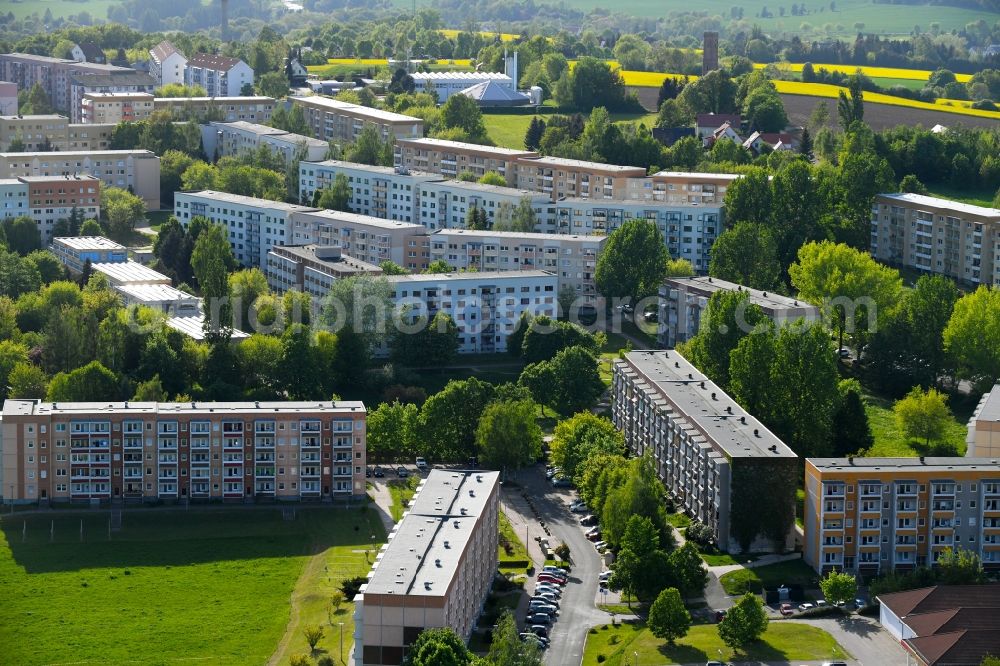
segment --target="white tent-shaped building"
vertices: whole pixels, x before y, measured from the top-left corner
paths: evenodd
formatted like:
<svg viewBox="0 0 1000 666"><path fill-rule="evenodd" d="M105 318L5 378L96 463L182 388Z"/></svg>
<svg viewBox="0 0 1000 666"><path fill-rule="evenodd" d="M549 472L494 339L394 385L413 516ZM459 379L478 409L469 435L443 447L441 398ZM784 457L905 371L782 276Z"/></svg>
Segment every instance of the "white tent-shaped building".
<svg viewBox="0 0 1000 666"><path fill-rule="evenodd" d="M526 105L530 103L530 97L526 94L518 92L493 80L488 80L466 88L458 93L471 98L481 107L506 107Z"/></svg>

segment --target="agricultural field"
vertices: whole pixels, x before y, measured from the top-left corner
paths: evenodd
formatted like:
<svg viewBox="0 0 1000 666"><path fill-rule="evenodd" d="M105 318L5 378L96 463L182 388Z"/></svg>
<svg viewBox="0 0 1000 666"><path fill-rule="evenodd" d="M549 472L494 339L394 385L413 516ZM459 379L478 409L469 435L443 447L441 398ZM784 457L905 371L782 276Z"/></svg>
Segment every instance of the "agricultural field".
<svg viewBox="0 0 1000 666"><path fill-rule="evenodd" d="M43 17L47 9L51 11L54 18L66 17L84 12L88 12L95 19L106 19L109 7L119 4L119 0L1 0L0 5L0 13L13 12L14 16L19 19L37 12L39 17Z"/></svg>
<svg viewBox="0 0 1000 666"><path fill-rule="evenodd" d="M524 136L533 116L532 114L491 113L484 110L483 117L490 138L499 146L515 149L524 149ZM655 123L656 114L611 113L612 120L619 122L642 122L648 127L652 127Z"/></svg>
<svg viewBox="0 0 1000 666"><path fill-rule="evenodd" d="M388 60L384 58L329 58L326 65L310 65L305 68L310 73L325 77L331 77L356 73L388 66ZM473 71L470 59L442 59L428 65L429 71Z"/></svg>
<svg viewBox="0 0 1000 666"><path fill-rule="evenodd" d="M882 67L812 63L814 70L825 69L831 72L836 72L850 75L860 69L864 75L872 78L899 79L927 81L933 72L928 70ZM793 63L781 62L772 64L780 70L795 73L801 73L804 63ZM963 83L968 82L973 76L969 74L956 74L956 80ZM769 66L768 64L757 63L753 65L757 69L762 69Z"/></svg>
<svg viewBox="0 0 1000 666"><path fill-rule="evenodd" d="M375 512L366 509L300 508L285 516L280 508L169 510L138 508L125 511L122 530L108 535L108 513L87 511L0 517L0 645L4 646L2 662L23 665L62 663L101 664L193 662L200 664L264 664L274 655L274 664L287 664L292 654L308 651L301 629L308 625L325 625L327 631L318 648L335 656L339 648L339 622L344 622L345 651L349 649L353 628L351 603L345 603L335 614L328 600L343 579L368 570L374 534L376 545L384 540L384 532Z"/></svg>
<svg viewBox="0 0 1000 666"><path fill-rule="evenodd" d="M443 29L438 31L444 36L450 39L454 39L462 31L455 29ZM520 34L504 33L500 33L501 42L513 42L520 38ZM478 33L482 36L488 38L495 37L497 33L493 32L486 32L485 31Z"/></svg>

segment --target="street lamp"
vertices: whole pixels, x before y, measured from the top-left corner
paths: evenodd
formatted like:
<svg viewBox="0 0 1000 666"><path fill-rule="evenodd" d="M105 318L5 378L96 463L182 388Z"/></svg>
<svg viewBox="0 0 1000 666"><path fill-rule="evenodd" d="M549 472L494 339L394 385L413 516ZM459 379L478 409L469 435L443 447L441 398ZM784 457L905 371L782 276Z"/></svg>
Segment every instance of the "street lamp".
<svg viewBox="0 0 1000 666"><path fill-rule="evenodd" d="M344 622L338 622L340 630L340 660L343 664L344 661L343 652L343 630Z"/></svg>
<svg viewBox="0 0 1000 666"><path fill-rule="evenodd" d="M633 652L634 658L634 666L638 666L638 652L636 651Z"/></svg>

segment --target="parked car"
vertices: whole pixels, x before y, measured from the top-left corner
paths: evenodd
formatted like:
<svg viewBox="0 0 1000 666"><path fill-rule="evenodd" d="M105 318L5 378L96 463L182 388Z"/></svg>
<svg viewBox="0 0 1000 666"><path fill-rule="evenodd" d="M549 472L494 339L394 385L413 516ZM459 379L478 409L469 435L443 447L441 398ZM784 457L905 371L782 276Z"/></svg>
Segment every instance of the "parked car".
<svg viewBox="0 0 1000 666"><path fill-rule="evenodd" d="M868 605L868 601L861 597L855 598L853 603L857 609L861 609Z"/></svg>
<svg viewBox="0 0 1000 666"><path fill-rule="evenodd" d="M544 638L548 638L548 627L543 624L535 624L528 626L529 631L537 636Z"/></svg>
<svg viewBox="0 0 1000 666"><path fill-rule="evenodd" d="M601 551L602 551L607 548L609 544L605 541L599 541L594 544L596 550Z"/></svg>
<svg viewBox="0 0 1000 666"><path fill-rule="evenodd" d="M537 612L529 614L526 618L526 622L534 625L538 624L543 625L548 625L552 623L552 616L546 613Z"/></svg>
<svg viewBox="0 0 1000 666"><path fill-rule="evenodd" d="M558 467L552 467L547 469L546 473L546 477L550 479L562 472L562 469Z"/></svg>
<svg viewBox="0 0 1000 666"><path fill-rule="evenodd" d="M572 487L572 483L570 479L564 476L554 476L551 481L553 487L561 488L564 487Z"/></svg>
<svg viewBox="0 0 1000 666"><path fill-rule="evenodd" d="M815 601L815 605L818 607L822 607L827 605L826 601L822 599Z"/></svg>
<svg viewBox="0 0 1000 666"><path fill-rule="evenodd" d="M823 666L847 666L846 662L842 661L831 661L827 662L824 662Z"/></svg>
<svg viewBox="0 0 1000 666"><path fill-rule="evenodd" d="M424 457L417 457L415 460L415 465L417 469L421 471L424 471L429 467Z"/></svg>
<svg viewBox="0 0 1000 666"><path fill-rule="evenodd" d="M568 572L566 569L562 568L552 565L546 565L542 567L542 572L559 574L563 576L568 576Z"/></svg>
<svg viewBox="0 0 1000 666"><path fill-rule="evenodd" d="M530 632L524 632L519 635L523 642L534 642L543 650L548 648L549 644L549 640Z"/></svg>
<svg viewBox="0 0 1000 666"><path fill-rule="evenodd" d="M554 575L546 574L539 574L535 580L539 583L546 583L558 585L563 586L566 582L566 578L558 577Z"/></svg>
<svg viewBox="0 0 1000 666"><path fill-rule="evenodd" d="M589 509L586 504L582 503L570 507L571 512L576 513L588 513Z"/></svg>
<svg viewBox="0 0 1000 666"><path fill-rule="evenodd" d="M658 322L658 313L654 311L650 312L647 312L643 315L646 322Z"/></svg>
<svg viewBox="0 0 1000 666"><path fill-rule="evenodd" d="M396 471L399 478L407 478L409 474L405 467L399 466Z"/></svg>
<svg viewBox="0 0 1000 666"><path fill-rule="evenodd" d="M850 358L852 352L846 347L841 347L838 351L838 356L843 359Z"/></svg>
<svg viewBox="0 0 1000 666"><path fill-rule="evenodd" d="M369 467L366 467L366 478L371 478L372 476L372 469L369 465Z"/></svg>
<svg viewBox="0 0 1000 666"><path fill-rule="evenodd" d="M601 532L600 526L595 526L585 531L585 537L591 539L593 535L598 534Z"/></svg>
<svg viewBox="0 0 1000 666"><path fill-rule="evenodd" d="M559 604L558 597L550 592L543 592L536 591L529 601L540 601L548 603L558 608Z"/></svg>
<svg viewBox="0 0 1000 666"><path fill-rule="evenodd" d="M588 514L582 518L579 521L582 526L595 526L598 522L598 518L592 514Z"/></svg>
<svg viewBox="0 0 1000 666"><path fill-rule="evenodd" d="M787 603L782 603L779 608L779 612L784 616L788 616L794 614L794 610L791 604Z"/></svg>
<svg viewBox="0 0 1000 666"><path fill-rule="evenodd" d="M539 583L535 585L535 593L545 592L553 594L558 598L562 597L562 592L560 588L555 584L549 583Z"/></svg>
<svg viewBox="0 0 1000 666"><path fill-rule="evenodd" d="M604 583L610 580L611 576L613 575L613 571L609 570L605 570L600 573L598 578L599 582Z"/></svg>
<svg viewBox="0 0 1000 666"><path fill-rule="evenodd" d="M722 621L725 617L727 613L725 610L717 610L715 613L715 621L718 623Z"/></svg>
<svg viewBox="0 0 1000 666"><path fill-rule="evenodd" d="M386 475L384 469L380 466L376 466L373 471L373 476L376 478L382 478Z"/></svg>
<svg viewBox="0 0 1000 666"><path fill-rule="evenodd" d="M529 602L528 611L530 613L545 613L553 617L554 617L558 614L559 610L556 606L542 601L534 601Z"/></svg>
<svg viewBox="0 0 1000 666"><path fill-rule="evenodd" d="M801 603L798 607L799 612L809 610L815 608L815 604L807 602L802 604Z"/></svg>

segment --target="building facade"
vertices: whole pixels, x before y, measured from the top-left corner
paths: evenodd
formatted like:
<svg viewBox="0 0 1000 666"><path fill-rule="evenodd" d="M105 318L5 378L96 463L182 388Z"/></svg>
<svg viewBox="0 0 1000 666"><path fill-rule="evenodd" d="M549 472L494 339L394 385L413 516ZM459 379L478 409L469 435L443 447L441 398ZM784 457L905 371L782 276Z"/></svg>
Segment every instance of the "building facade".
<svg viewBox="0 0 1000 666"><path fill-rule="evenodd" d="M254 80L254 70L247 64L240 59L205 53L197 53L187 60L184 70L184 84L190 86L198 85L204 88L208 97L237 97L243 95L244 86L252 85Z"/></svg>
<svg viewBox="0 0 1000 666"><path fill-rule="evenodd" d="M88 94L111 93L152 94L157 84L156 80L148 74L137 72L117 72L109 74L80 74L72 76L70 82L70 118L73 123L82 123L83 103L84 99Z"/></svg>
<svg viewBox="0 0 1000 666"><path fill-rule="evenodd" d="M80 123L87 124L110 124L115 125L121 122L127 122L145 120L151 116L154 109L153 94L144 92L89 92L84 94L81 102Z"/></svg>
<svg viewBox="0 0 1000 666"><path fill-rule="evenodd" d="M308 207L210 190L193 192L176 192L174 200L174 215L186 229L194 217L203 216L214 224L225 226L235 259L246 267L261 267L265 265L268 251L274 246L299 243L290 243L292 229L291 218L293 213L317 210Z"/></svg>
<svg viewBox="0 0 1000 666"><path fill-rule="evenodd" d="M0 116L4 116L17 114L19 106L18 101L18 91L17 84L9 81L0 81Z"/></svg>
<svg viewBox="0 0 1000 666"><path fill-rule="evenodd" d="M1000 384L996 384L992 390L983 395L968 424L967 447L966 455L970 457L979 457L1000 458Z"/></svg>
<svg viewBox="0 0 1000 666"><path fill-rule="evenodd" d="M273 98L264 96L233 96L229 97L198 97L154 98L154 111L169 111L175 120L220 121L227 122L244 121L256 123L266 123L270 121L276 103Z"/></svg>
<svg viewBox="0 0 1000 666"><path fill-rule="evenodd" d="M452 95L479 84L490 82L512 92L516 90L516 84L511 77L504 73L492 72L415 72L411 74L414 82L415 92L427 92L431 90L436 94L438 103L442 104Z"/></svg>
<svg viewBox="0 0 1000 666"><path fill-rule="evenodd" d="M52 238L54 225L61 220L69 218L74 208L87 219L97 219L100 214L100 181L90 176L58 177L25 177L0 179L0 219L9 217L28 216L35 222L42 242L48 243Z"/></svg>
<svg viewBox="0 0 1000 666"><path fill-rule="evenodd" d="M1000 285L1000 210L971 205L934 197L908 193L877 195L872 209L871 252L873 257L886 263L915 269L923 273L944 275L969 285Z"/></svg>
<svg viewBox="0 0 1000 666"><path fill-rule="evenodd" d="M630 179L645 178L646 170L640 167L621 166L555 157L540 157L529 159L518 159L515 170L516 178L513 184L522 189L545 193L555 202L565 198L573 198L603 200L610 199L623 199L627 197Z"/></svg>
<svg viewBox="0 0 1000 666"><path fill-rule="evenodd" d="M519 150L431 138L413 138L397 140L395 147L395 165L401 167L439 174L449 178L457 178L458 174L468 172L479 178L489 171L497 172L506 178L509 186L514 186L516 181L515 165L520 158L538 158L539 154L533 151Z"/></svg>
<svg viewBox="0 0 1000 666"><path fill-rule="evenodd" d="M165 403L145 402L55 403L10 399L3 404L0 437L5 499L21 503L183 500L248 501L257 498L300 500L363 496L365 492L366 410L361 402L211 402Z"/></svg>
<svg viewBox="0 0 1000 666"><path fill-rule="evenodd" d="M290 102L302 109L305 119L315 137L326 141L353 142L366 126L374 126L383 139L393 138L397 140L423 136L423 119L349 103L330 98L313 95L289 97Z"/></svg>
<svg viewBox="0 0 1000 666"><path fill-rule="evenodd" d="M310 244L298 246L273 246L268 253L264 272L270 287L275 293L282 294L288 291L300 291L308 293L316 299L320 299L327 295L335 280L362 275L377 276L382 274L383 270L377 266L348 256L337 246L324 246Z"/></svg>
<svg viewBox="0 0 1000 666"><path fill-rule="evenodd" d="M467 641L482 609L496 571L499 528L499 473L432 470L421 483L406 513L390 534L358 595L354 598L354 646L349 661L354 666L402 665L408 649L424 629L449 627Z"/></svg>
<svg viewBox="0 0 1000 666"><path fill-rule="evenodd" d="M244 121L226 122L214 121L202 126L202 138L203 150L208 157L216 159L228 156L240 156L256 152L262 146L266 146L271 153L280 157L287 166L298 159L304 159L310 161L322 160L330 148L327 142L263 125Z"/></svg>
<svg viewBox="0 0 1000 666"><path fill-rule="evenodd" d="M67 114L72 114L72 106L71 83L74 76L88 74L106 75L111 74L129 74L136 73L134 69L105 64L82 62L23 53L0 54L0 80L16 83L19 90L27 90L37 83L47 94L55 110Z"/></svg>
<svg viewBox="0 0 1000 666"><path fill-rule="evenodd" d="M0 153L0 178L93 176L101 181L104 187L116 187L129 190L142 199L148 210L157 210L160 206L160 160L154 153L144 150L106 150L99 151Z"/></svg>
<svg viewBox="0 0 1000 666"><path fill-rule="evenodd" d="M348 203L351 211L384 219L410 223L419 223L419 186L424 183L441 180L441 176L425 172L410 171L406 169L366 165L336 160L326 160L321 162L300 162L300 174L299 181L301 201L311 201L316 191L333 187L337 175L342 174L346 177L351 191L351 197Z"/></svg>
<svg viewBox="0 0 1000 666"><path fill-rule="evenodd" d="M785 479L770 486L768 501L786 535L783 544L758 533L751 542L750 551L782 550L794 544L794 493L799 471L797 456L784 443L676 351L631 351L614 363L612 385L612 420L623 431L626 444L634 455L650 454L668 492L685 513L709 527L722 551L739 552L743 549L736 532L743 527L733 517L755 493L738 485L735 479Z"/></svg>
<svg viewBox="0 0 1000 666"><path fill-rule="evenodd" d="M315 244L340 247L345 254L373 265L378 265L385 261L391 261L412 272L426 269L430 261L426 229L420 225L388 220L360 214L329 210L310 209L297 212L293 217L290 244Z"/></svg>
<svg viewBox="0 0 1000 666"><path fill-rule="evenodd" d="M934 565L943 550L963 548L977 553L988 570L1000 569L1000 468L996 459L959 457L879 458L810 458L805 461L804 561L821 574L834 568L867 575Z"/></svg>
<svg viewBox="0 0 1000 666"><path fill-rule="evenodd" d="M491 226L506 215L509 223L512 212L527 198L537 221L535 232L553 231L549 223L551 203L545 195L524 190L472 182L452 180L422 182L419 189L417 221L429 230L446 229L460 229L465 228L468 212L474 208L484 211Z"/></svg>
<svg viewBox="0 0 1000 666"><path fill-rule="evenodd" d="M159 86L164 86L170 84L184 84L184 74L188 59L170 41L163 41L149 51L150 58L149 63L149 72L157 81Z"/></svg>
<svg viewBox="0 0 1000 666"><path fill-rule="evenodd" d="M52 241L48 249L71 271L80 274L88 260L91 264L102 263L123 263L129 260L127 248L105 237L95 236L93 237L56 237Z"/></svg>
<svg viewBox="0 0 1000 666"><path fill-rule="evenodd" d="M801 301L770 292L752 289L738 284L711 277L689 277L685 278L668 278L658 290L658 341L660 345L670 348L688 340L699 332L703 316L712 295L718 291L748 293L748 303L760 307L766 316L779 327L797 320L816 321L821 317L818 308Z"/></svg>
<svg viewBox="0 0 1000 666"><path fill-rule="evenodd" d="M108 150L111 134L116 125L112 123L103 124L71 123L66 116L52 114L48 115L0 116L0 150L7 151L19 140L23 146L22 152L52 152L103 151Z"/></svg>

